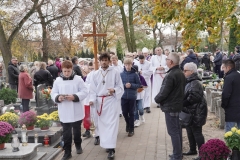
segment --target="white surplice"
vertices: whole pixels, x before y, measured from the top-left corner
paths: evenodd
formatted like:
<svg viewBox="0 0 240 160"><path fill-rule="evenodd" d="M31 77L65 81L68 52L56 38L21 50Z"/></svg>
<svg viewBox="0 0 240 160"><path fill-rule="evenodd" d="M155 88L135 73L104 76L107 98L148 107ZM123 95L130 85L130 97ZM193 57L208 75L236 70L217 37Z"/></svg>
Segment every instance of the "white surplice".
<svg viewBox="0 0 240 160"><path fill-rule="evenodd" d="M95 137L99 136L98 123L98 115L95 107L94 106L94 105L90 107L91 121L92 119L95 127L94 136ZM92 71L88 74L86 79L85 82L88 89L88 95L86 99L85 100L85 104L89 105L87 104L89 104L90 92L90 86L91 82L93 79L93 75L95 71L94 70Z"/></svg>
<svg viewBox="0 0 240 160"><path fill-rule="evenodd" d="M79 100L79 102L76 102L65 100L60 103L58 103L58 112L60 121L64 123L70 123L78 121L83 119L85 115L84 108L83 100L85 99L88 93L87 87L86 86L84 82L80 76L75 75L73 79L74 80L63 80L63 78L59 77L55 80L51 93L51 97L54 102L57 96L61 94L67 95L66 94L70 95L75 94L78 96Z"/></svg>
<svg viewBox="0 0 240 160"><path fill-rule="evenodd" d="M117 137L119 124L119 113L118 108L120 100L124 92L124 90L121 78L119 72L116 70L111 66L109 67L105 71L101 68L94 72L92 82L91 80L90 87L90 97L89 101L92 101L98 112L100 112L101 108L101 103L102 105L102 110L101 115L98 116L98 125L100 140L100 146L104 148L116 148ZM103 99L103 98L98 96L105 96L109 94L108 89L112 88L116 91L115 92L112 96L108 96ZM103 100L103 105L102 103Z"/></svg>
<svg viewBox="0 0 240 160"><path fill-rule="evenodd" d="M160 55L162 56L155 55L151 57L151 62L153 74L152 89L152 103L156 104L155 100L154 99L159 92L164 78L166 74L165 74L168 69L167 65L166 64L166 59L168 57L162 54ZM163 67L165 69L161 71L155 69L159 67Z"/></svg>
<svg viewBox="0 0 240 160"><path fill-rule="evenodd" d="M149 107L150 107L152 102L151 101L151 76L153 73L151 66L151 63L148 61L146 59L142 65L139 61L134 65L137 65L138 66L138 70L142 72L142 76L143 76L148 86L145 89L144 87L145 92L143 100L143 106L144 108Z"/></svg>

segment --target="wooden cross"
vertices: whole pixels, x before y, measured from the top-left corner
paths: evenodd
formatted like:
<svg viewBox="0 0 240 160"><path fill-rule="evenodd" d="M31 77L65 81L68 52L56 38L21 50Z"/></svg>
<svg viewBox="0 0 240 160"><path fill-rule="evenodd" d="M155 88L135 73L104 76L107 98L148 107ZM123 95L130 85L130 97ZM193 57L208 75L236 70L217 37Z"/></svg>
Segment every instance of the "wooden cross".
<svg viewBox="0 0 240 160"><path fill-rule="evenodd" d="M83 34L83 37L93 37L94 43L94 53L95 63L95 67L96 71L98 69L98 65L97 50L97 37L105 37L108 35L104 33L97 34L96 31L96 24L97 23L93 22L93 33L91 34Z"/></svg>

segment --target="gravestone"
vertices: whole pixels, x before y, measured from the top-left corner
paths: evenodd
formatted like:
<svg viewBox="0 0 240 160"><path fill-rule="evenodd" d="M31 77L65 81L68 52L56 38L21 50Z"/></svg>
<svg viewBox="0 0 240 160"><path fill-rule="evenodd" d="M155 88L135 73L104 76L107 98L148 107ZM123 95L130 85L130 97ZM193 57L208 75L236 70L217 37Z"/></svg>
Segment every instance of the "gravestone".
<svg viewBox="0 0 240 160"><path fill-rule="evenodd" d="M35 110L36 110L38 115L40 115L44 113L48 113L49 114L54 111L57 110L57 105L51 100L53 99L48 100L44 95L42 92L42 90L47 89L47 86L43 84L37 86L36 95L36 106Z"/></svg>

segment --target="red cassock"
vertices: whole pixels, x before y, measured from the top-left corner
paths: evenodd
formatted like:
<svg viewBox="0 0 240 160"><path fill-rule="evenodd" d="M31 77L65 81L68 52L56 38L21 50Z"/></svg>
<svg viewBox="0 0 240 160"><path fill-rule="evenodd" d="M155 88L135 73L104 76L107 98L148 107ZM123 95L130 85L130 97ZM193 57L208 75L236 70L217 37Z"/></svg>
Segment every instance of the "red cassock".
<svg viewBox="0 0 240 160"><path fill-rule="evenodd" d="M85 116L83 120L83 125L86 130L89 130L91 125L90 110L90 106L88 105L84 105L85 111Z"/></svg>

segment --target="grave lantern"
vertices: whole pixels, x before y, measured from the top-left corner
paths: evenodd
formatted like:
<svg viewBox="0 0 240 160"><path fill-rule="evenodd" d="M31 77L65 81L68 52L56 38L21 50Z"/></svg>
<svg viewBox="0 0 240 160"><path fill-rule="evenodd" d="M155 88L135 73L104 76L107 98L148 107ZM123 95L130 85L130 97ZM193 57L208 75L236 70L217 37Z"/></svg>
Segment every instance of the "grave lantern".
<svg viewBox="0 0 240 160"><path fill-rule="evenodd" d="M27 146L28 144L28 136L27 129L25 124L23 124L21 132L21 134L22 146Z"/></svg>
<svg viewBox="0 0 240 160"><path fill-rule="evenodd" d="M11 151L15 152L19 151L19 147L20 143L18 137L18 135L15 129L12 133L12 140L11 145L13 148L13 150Z"/></svg>

